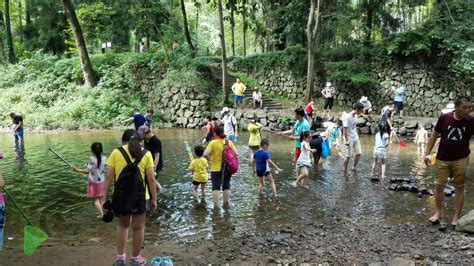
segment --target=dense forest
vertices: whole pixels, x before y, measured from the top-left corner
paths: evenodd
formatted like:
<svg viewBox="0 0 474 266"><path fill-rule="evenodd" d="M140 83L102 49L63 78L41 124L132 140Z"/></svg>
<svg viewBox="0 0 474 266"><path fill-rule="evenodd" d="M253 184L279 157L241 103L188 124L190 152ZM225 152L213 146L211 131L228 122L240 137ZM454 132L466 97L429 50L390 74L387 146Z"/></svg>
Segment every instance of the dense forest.
<svg viewBox="0 0 474 266"><path fill-rule="evenodd" d="M191 68L206 62L222 62L223 75L225 75L227 62L248 58L244 63L256 67L278 61L290 65L311 80L322 71L321 65L330 70L333 79L348 82L355 86L372 84L371 70L387 61L414 58L426 62L442 79L461 78L471 90L474 66L474 4L472 0L319 0L296 1L286 0L146 0L124 1L102 0L5 0L0 2L0 61L3 66L1 70L0 87L11 98L1 100L0 107L7 109L16 107L14 92L7 90L20 84L25 91L30 87L43 92L39 97L63 97L72 85L67 82L113 90L117 89L116 83L131 83L118 71L129 72L130 68L144 65L151 70L186 67ZM307 82L306 98L312 97L314 82ZM107 75L116 77L104 79Z"/></svg>

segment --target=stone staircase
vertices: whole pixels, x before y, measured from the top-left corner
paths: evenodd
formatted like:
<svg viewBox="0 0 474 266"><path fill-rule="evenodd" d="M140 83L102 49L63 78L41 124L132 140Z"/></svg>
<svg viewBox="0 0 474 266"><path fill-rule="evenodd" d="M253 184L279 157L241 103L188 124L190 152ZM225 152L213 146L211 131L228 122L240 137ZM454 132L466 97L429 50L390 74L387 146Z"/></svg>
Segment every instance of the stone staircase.
<svg viewBox="0 0 474 266"><path fill-rule="evenodd" d="M265 92L262 92L263 108L266 108L267 111L277 111L285 109L281 105L270 98L271 97L265 96ZM228 73L226 79L226 87L229 91L229 102L233 105L233 95L231 89L232 86L235 82L237 77L232 75ZM252 95L254 91L254 87L249 89L248 86L244 94L245 95L244 99L247 99L248 104L244 107L252 108L253 106ZM212 72L215 79L221 84L222 82L222 73L220 67L214 67Z"/></svg>

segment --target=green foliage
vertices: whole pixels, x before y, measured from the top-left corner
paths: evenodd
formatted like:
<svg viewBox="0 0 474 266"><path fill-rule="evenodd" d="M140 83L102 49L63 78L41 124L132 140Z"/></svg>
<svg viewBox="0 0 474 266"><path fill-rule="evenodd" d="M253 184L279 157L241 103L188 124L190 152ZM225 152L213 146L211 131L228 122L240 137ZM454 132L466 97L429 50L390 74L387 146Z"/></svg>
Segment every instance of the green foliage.
<svg viewBox="0 0 474 266"><path fill-rule="evenodd" d="M431 53L431 43L430 38L425 32L415 31L409 31L395 36L387 45L386 49L388 54L391 55L416 56L417 55L429 56Z"/></svg>
<svg viewBox="0 0 474 266"><path fill-rule="evenodd" d="M360 61L352 60L350 61L346 61L330 62L326 63L327 71L329 75L329 79L332 80L344 83L347 83L358 86L360 85L365 86L373 86L376 84L376 80L370 72L366 72Z"/></svg>

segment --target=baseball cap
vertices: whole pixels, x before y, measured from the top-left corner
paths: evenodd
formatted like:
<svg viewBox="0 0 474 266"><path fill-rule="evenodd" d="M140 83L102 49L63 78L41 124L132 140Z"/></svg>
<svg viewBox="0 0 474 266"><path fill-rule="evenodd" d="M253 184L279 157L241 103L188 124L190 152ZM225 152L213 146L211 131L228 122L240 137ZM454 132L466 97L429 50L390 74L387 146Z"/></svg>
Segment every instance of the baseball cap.
<svg viewBox="0 0 474 266"><path fill-rule="evenodd" d="M149 132L150 130L150 128L148 126L144 125L143 125L139 127L137 131L140 136L141 139L143 139L145 134Z"/></svg>
<svg viewBox="0 0 474 266"><path fill-rule="evenodd" d="M362 110L364 109L364 105L361 103L356 103L353 105L353 109L356 110Z"/></svg>
<svg viewBox="0 0 474 266"><path fill-rule="evenodd" d="M224 107L221 112L221 114L223 114L227 112L230 112L230 109L228 107Z"/></svg>

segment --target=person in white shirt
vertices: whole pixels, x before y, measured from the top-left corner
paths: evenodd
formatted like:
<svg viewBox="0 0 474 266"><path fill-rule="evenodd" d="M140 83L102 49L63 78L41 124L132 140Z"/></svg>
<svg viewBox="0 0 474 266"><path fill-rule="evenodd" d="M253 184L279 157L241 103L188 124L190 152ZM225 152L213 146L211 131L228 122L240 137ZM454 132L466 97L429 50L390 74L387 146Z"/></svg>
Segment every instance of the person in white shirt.
<svg viewBox="0 0 474 266"><path fill-rule="evenodd" d="M344 165L344 174L347 174L347 170L349 162L349 160L353 153L355 153L355 156L352 169L355 171L355 169L359 161L362 152L359 137L357 131L357 117L363 114L364 105L360 103L356 103L353 105L353 109L350 113L346 113L343 118L343 131L345 156Z"/></svg>
<svg viewBox="0 0 474 266"><path fill-rule="evenodd" d="M363 113L369 115L371 114L372 110L372 105L370 101L369 102L368 97L364 96L362 96L359 102L363 104L364 106Z"/></svg>
<svg viewBox="0 0 474 266"><path fill-rule="evenodd" d="M238 137L238 125L236 117L230 113L230 109L228 107L224 107L221 112L222 116L222 122L224 126L224 133L229 141L236 142Z"/></svg>
<svg viewBox="0 0 474 266"><path fill-rule="evenodd" d="M255 91L254 91L252 96L253 100L253 108L255 109L257 106L258 104L260 107L260 109L263 109L263 105L262 94L257 87L256 89L255 87Z"/></svg>
<svg viewBox="0 0 474 266"><path fill-rule="evenodd" d="M330 116L330 112L333 106L334 98L336 91L334 87L335 86L332 86L331 82L327 81L325 87L321 90L322 94L325 99L323 116L327 116L328 117Z"/></svg>
<svg viewBox="0 0 474 266"><path fill-rule="evenodd" d="M378 180L378 179L375 175L376 169L379 163L380 163L381 167L381 178L383 179L385 178L386 168L386 161L387 153L386 149L389 144L389 135L387 132L387 127L381 124L379 126L379 132L376 133L375 138L375 143L373 152L372 177L373 180Z"/></svg>

